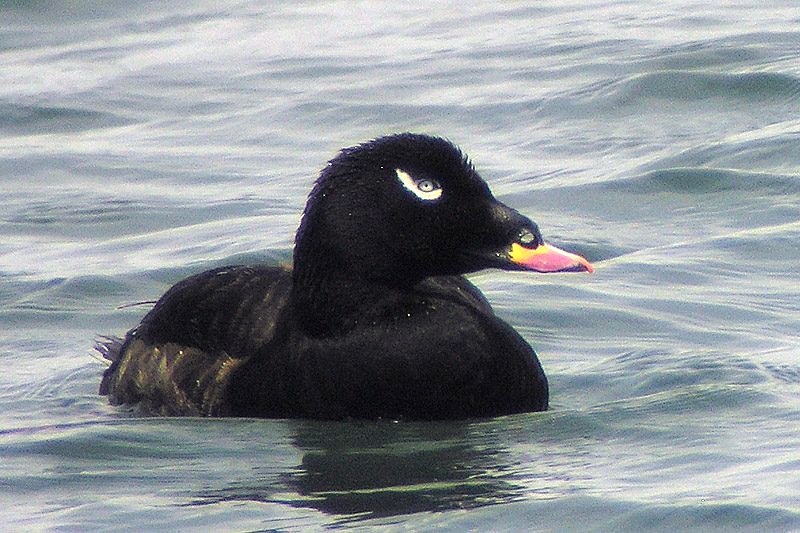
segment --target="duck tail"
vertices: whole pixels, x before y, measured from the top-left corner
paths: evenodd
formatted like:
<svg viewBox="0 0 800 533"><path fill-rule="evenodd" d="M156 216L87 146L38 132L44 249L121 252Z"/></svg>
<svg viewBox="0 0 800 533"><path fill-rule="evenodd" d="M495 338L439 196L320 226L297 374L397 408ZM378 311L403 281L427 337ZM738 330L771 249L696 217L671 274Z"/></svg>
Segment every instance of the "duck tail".
<svg viewBox="0 0 800 533"><path fill-rule="evenodd" d="M109 381L119 361L124 341L120 338L111 336L102 336L98 335L95 339L94 349L102 356L103 362L110 366L104 371L99 390L99 394L104 395L109 395Z"/></svg>
<svg viewBox="0 0 800 533"><path fill-rule="evenodd" d="M98 335L94 340L94 349L100 354L107 364L111 365L118 361L123 343L123 339L111 336Z"/></svg>

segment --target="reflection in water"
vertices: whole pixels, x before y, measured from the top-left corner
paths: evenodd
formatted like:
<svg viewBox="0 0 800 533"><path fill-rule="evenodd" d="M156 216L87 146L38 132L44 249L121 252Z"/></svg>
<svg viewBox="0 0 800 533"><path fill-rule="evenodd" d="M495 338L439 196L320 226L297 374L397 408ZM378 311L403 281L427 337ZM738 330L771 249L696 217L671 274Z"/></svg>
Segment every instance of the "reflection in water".
<svg viewBox="0 0 800 533"><path fill-rule="evenodd" d="M377 517L428 511L473 507L513 501L522 497L523 487L509 481L507 452L495 437L494 422L395 423L391 422L327 422L297 421L288 423L293 433L293 444L303 452L300 464L294 470L276 469L269 464L254 466L252 477L219 490L211 490L200 495L195 504L205 504L223 501L252 501L277 502L298 507L314 508L327 514Z"/></svg>
<svg viewBox="0 0 800 533"><path fill-rule="evenodd" d="M413 424L374 423L339 426L344 430L322 431L315 425L298 426L297 445L307 450L298 471L286 477L287 484L301 495L313 498L308 504L327 513L340 514L368 513L374 516L380 516L483 505L513 500L521 488L490 474L495 470L503 451L484 441L477 441L484 445L476 448L471 425L465 423Z"/></svg>

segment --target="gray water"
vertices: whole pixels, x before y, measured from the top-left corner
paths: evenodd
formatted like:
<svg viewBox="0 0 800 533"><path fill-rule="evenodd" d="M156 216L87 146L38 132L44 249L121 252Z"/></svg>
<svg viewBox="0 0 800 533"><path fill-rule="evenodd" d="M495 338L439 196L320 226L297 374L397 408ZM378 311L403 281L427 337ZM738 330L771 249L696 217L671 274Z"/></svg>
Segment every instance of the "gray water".
<svg viewBox="0 0 800 533"><path fill-rule="evenodd" d="M800 529L800 11L792 2L737 2L714 8L703 2L453 2L422 8L367 2L15 2L0 4L0 521L6 529L102 530L395 528L409 530L724 530L781 531ZM315 174L340 148L398 130L444 135L464 148L500 199L536 219L549 241L587 256L598 267L594 275L537 275L491 271L471 276L503 316L534 345L551 381L552 409L544 413L463 422L419 423L135 418L96 394L103 367L91 348L96 334L124 334L148 309L131 303L154 300L180 278L220 264L289 261L294 230Z"/></svg>

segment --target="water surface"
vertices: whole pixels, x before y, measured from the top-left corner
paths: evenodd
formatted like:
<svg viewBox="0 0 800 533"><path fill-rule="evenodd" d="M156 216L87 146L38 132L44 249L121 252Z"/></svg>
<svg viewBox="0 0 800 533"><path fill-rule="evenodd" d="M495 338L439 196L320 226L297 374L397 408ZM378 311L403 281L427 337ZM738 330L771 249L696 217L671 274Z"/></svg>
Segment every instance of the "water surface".
<svg viewBox="0 0 800 533"><path fill-rule="evenodd" d="M800 273L800 62L800 16L792 6L743 3L714 9L682 0L633 6L624 2L508 4L450 2L424 8L338 2L191 2L172 7L156 2L17 2L0 6L0 306L0 522L17 529L99 530L397 528L413 530L800 530ZM290 261L293 234L313 178L339 148L392 132L409 130L447 136L468 152L499 198L535 219L549 240L595 261L594 276L484 272L472 276L501 314L534 345L551 381L550 412L462 422L420 423L136 418L96 394L103 365L91 348L96 334L124 334L149 308L127 304L154 300L180 278L220 264Z"/></svg>

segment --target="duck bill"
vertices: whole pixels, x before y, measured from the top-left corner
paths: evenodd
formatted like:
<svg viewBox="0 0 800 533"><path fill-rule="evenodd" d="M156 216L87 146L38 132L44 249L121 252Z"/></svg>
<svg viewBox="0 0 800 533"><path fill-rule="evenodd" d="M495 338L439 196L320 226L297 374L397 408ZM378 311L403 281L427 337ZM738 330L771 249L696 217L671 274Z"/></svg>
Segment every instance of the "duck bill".
<svg viewBox="0 0 800 533"><path fill-rule="evenodd" d="M583 257L544 243L540 244L534 248L528 248L517 243L512 243L508 256L511 262L523 269L543 273L568 272L593 272L594 269L590 262Z"/></svg>

